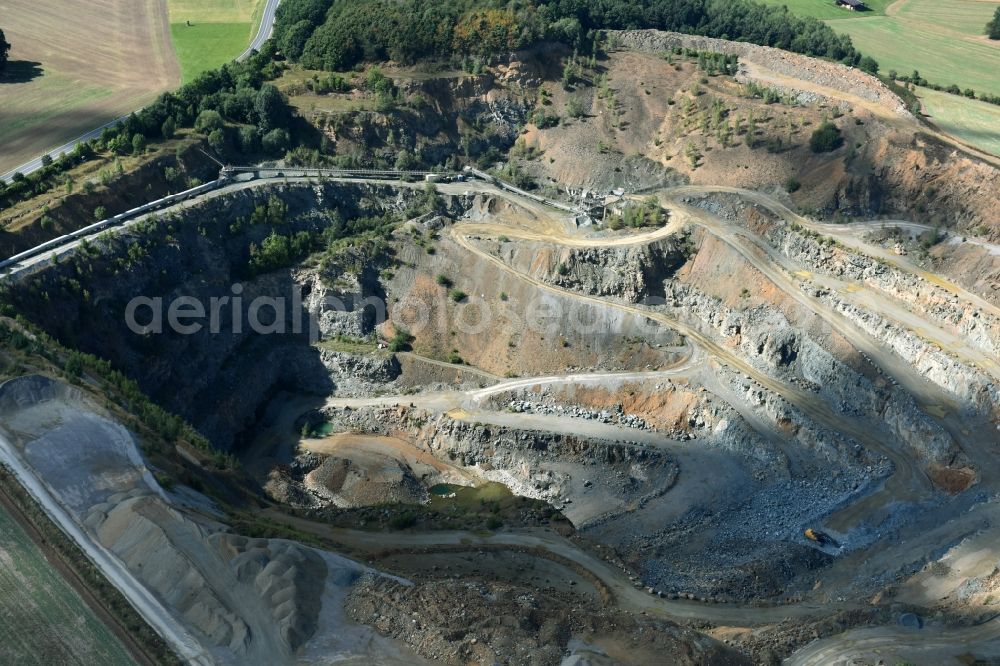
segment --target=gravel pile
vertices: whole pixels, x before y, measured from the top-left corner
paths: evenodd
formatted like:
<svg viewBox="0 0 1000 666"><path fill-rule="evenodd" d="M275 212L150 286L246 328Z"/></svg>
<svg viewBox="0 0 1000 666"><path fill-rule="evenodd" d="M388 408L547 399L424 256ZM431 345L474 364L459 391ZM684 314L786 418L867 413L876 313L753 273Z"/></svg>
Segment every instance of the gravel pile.
<svg viewBox="0 0 1000 666"><path fill-rule="evenodd" d="M634 414L626 414L618 410L613 412L605 410L598 411L585 408L575 405L552 405L520 400L511 400L507 406L508 411L518 413L569 416L590 420L595 420L608 424L613 424L629 428L651 431L656 430L640 417Z"/></svg>

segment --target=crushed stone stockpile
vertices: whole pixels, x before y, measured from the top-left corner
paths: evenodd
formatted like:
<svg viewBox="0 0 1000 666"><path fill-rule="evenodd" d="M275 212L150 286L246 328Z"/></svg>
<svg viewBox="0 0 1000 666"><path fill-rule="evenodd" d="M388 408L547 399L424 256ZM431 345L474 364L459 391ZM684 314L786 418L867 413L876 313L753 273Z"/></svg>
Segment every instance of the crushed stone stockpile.
<svg viewBox="0 0 1000 666"><path fill-rule="evenodd" d="M356 579L368 569L350 560L320 552L291 541L242 537L229 532L224 524L187 510L185 499L161 489L146 466L131 434L91 401L82 391L42 376L28 375L0 385L0 424L12 444L4 450L35 475L89 541L80 546L110 555L124 565L125 576L111 579L119 586L142 586L182 625L217 663L294 663L298 652L313 654L308 663L327 663L348 658L405 661L391 645L386 644L368 628L344 620L341 601ZM324 649L311 650L311 640L319 639ZM213 503L206 497L197 498L199 508Z"/></svg>

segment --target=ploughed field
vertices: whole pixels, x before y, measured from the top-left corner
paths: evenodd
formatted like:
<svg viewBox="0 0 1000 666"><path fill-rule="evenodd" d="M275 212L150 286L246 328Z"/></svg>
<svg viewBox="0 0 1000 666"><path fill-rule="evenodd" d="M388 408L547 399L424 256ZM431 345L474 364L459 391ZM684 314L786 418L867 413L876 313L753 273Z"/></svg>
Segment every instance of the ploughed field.
<svg viewBox="0 0 1000 666"><path fill-rule="evenodd" d="M0 173L4 173L113 119L142 107L162 92L178 86L181 74L173 49L165 4L161 2L135 2L131 0L99 0L83 3L42 3L25 0L12 0L4 5L2 28L11 47L7 71L0 85L0 146Z"/></svg>

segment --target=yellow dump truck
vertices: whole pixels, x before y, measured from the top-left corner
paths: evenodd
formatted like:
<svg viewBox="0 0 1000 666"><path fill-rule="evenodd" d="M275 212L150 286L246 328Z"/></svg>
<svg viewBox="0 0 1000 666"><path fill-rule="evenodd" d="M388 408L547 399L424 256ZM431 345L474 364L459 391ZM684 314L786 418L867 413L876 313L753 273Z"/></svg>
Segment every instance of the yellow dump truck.
<svg viewBox="0 0 1000 666"><path fill-rule="evenodd" d="M839 543L834 539L824 532L820 530L812 528L806 528L803 534L810 540L823 545L830 545L835 547L839 547Z"/></svg>

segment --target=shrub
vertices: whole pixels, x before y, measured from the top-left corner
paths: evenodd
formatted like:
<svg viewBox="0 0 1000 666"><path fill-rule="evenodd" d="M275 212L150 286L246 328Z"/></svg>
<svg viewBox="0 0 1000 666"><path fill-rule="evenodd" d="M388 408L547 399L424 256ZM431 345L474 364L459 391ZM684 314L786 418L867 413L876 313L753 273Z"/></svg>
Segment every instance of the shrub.
<svg viewBox="0 0 1000 666"><path fill-rule="evenodd" d="M405 512L392 517L389 522L390 527L394 529L406 529L415 525L417 521L417 517L411 512Z"/></svg>
<svg viewBox="0 0 1000 666"><path fill-rule="evenodd" d="M388 343L388 347L391 352L409 351L411 348L411 343L414 338L407 329L400 327L396 329L394 336Z"/></svg>
<svg viewBox="0 0 1000 666"><path fill-rule="evenodd" d="M224 125L223 119L219 112L214 110L208 109L200 113L197 118L195 124L195 129L200 132L207 133L217 129L221 129Z"/></svg>
<svg viewBox="0 0 1000 666"><path fill-rule="evenodd" d="M449 292L449 297L456 303L465 301L467 298L467 294L463 291L459 289L451 289Z"/></svg>
<svg viewBox="0 0 1000 666"><path fill-rule="evenodd" d="M843 145L844 141L839 128L831 122L828 121L821 124L812 134L810 138L810 149L815 153L829 152L835 150Z"/></svg>
<svg viewBox="0 0 1000 666"><path fill-rule="evenodd" d="M792 193L800 189L801 185L799 181L794 177L790 177L785 181L784 186L787 192Z"/></svg>
<svg viewBox="0 0 1000 666"><path fill-rule="evenodd" d="M289 145L290 139L287 131L278 127L266 133L263 137L262 142L263 150L267 153L273 156L282 155L287 149Z"/></svg>

